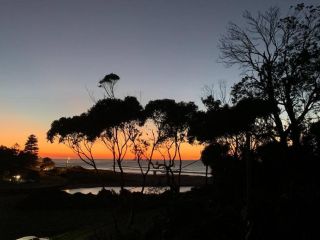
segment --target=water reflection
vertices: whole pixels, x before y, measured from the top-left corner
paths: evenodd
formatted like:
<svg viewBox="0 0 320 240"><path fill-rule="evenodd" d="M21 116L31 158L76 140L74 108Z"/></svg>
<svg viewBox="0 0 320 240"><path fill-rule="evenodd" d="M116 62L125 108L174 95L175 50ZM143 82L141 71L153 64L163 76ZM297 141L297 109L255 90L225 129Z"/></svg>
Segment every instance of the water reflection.
<svg viewBox="0 0 320 240"><path fill-rule="evenodd" d="M80 193L84 194L88 194L90 193L95 195L99 194L97 193L103 188L101 187L94 187L90 188L82 188L66 189L62 190L70 194ZM145 187L144 193L147 194L160 194L169 189L168 187ZM131 192L141 192L142 187L140 186L137 186L133 187L127 187L126 189L130 191ZM116 193L120 193L120 187L116 187L114 186L112 187L105 187L106 190L108 190L112 191ZM180 188L180 192L185 192L190 191L192 187L190 186L183 186L181 187Z"/></svg>

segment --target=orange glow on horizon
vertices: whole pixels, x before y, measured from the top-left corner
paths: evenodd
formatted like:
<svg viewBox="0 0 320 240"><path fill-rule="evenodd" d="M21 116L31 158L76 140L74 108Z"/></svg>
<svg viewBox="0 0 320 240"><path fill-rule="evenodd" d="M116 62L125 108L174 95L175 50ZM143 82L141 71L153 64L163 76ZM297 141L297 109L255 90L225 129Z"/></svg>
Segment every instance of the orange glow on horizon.
<svg viewBox="0 0 320 240"><path fill-rule="evenodd" d="M49 157L55 159L65 159L69 158L74 159L79 159L79 157L70 149L65 145L63 144L54 143L52 144L45 142L41 144L39 143L39 149L40 147L39 155L43 157ZM196 160L200 159L201 150L203 149L203 145L191 145L186 143L181 147L182 159L185 160ZM96 144L93 152L95 159L112 159L112 155L104 146L100 144ZM134 159L134 155L130 152L128 152L125 159ZM161 155L155 151L154 159L161 159ZM41 149L41 145L43 146Z"/></svg>
<svg viewBox="0 0 320 240"><path fill-rule="evenodd" d="M1 125L0 130L0 144L8 147L12 147L15 143L19 144L21 150L23 149L28 136L31 134L35 134L38 139L39 151L39 156L44 157L49 157L55 159L65 159L69 158L73 159L77 159L79 158L74 152L61 142L60 144L56 141L53 143L51 143L46 140L46 133L50 127L50 123L46 124L42 122L33 120L19 116L20 115L11 114L9 115L5 115L0 121ZM196 160L200 158L200 154L203 147L202 145L192 145L185 143L181 147L182 159L187 160ZM97 143L94 147L93 151L95 159L112 159L112 155L106 148L103 144ZM133 159L134 157L132 153L128 152L125 159ZM161 159L160 153L155 153L154 159Z"/></svg>
<svg viewBox="0 0 320 240"><path fill-rule="evenodd" d="M74 159L80 159L72 150L62 143L57 143L57 141L51 143L46 140L45 134L37 131L30 132L28 131L20 135L16 134L12 134L4 139L0 138L0 144L8 147L12 147L17 142L22 150L28 136L32 133L36 135L38 139L39 151L39 156L44 157L49 157L55 159L65 159L69 158ZM196 160L200 158L200 154L203 147L202 145L191 145L186 143L181 146L182 159L187 160ZM95 159L112 159L111 153L101 144L97 143L94 147L93 152ZM128 152L125 159L133 159L134 155L130 152ZM154 159L162 159L159 153L155 152Z"/></svg>

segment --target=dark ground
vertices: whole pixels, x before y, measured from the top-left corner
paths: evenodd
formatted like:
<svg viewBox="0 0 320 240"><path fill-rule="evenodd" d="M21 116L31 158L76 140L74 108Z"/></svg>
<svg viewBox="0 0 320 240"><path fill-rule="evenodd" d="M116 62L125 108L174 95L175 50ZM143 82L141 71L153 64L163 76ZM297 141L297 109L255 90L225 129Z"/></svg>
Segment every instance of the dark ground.
<svg viewBox="0 0 320 240"><path fill-rule="evenodd" d="M246 239L251 240L284 239L319 240L318 219L320 211L318 196L313 196L317 191L310 190L303 185L301 189L295 188L291 194L272 195L264 190L256 191L251 208L251 223L247 222L248 210L240 195L241 191L224 186L217 195L217 189L213 186L198 188L190 192L177 194L167 192L160 195L143 195L139 193L124 192L119 196L105 189L96 196L91 194L78 194L70 195L58 189L73 186L81 187L86 186L116 186L117 177L103 171L97 178L91 171L77 169L67 172L54 173L55 176L42 176L39 183L9 185L4 183L0 184L0 239L9 240L28 235L33 235L61 240L118 240L137 239L160 240L165 239L172 240L207 239L221 240ZM188 185L204 182L204 178L188 177L183 180ZM127 175L127 185L136 185L140 182L135 175ZM158 179L150 178L149 184L162 182Z"/></svg>
<svg viewBox="0 0 320 240"><path fill-rule="evenodd" d="M135 231L141 237L148 233L143 231L154 232L154 228L161 232L162 227L151 225L158 222L162 224L162 220L172 204L176 204L176 200L184 195L168 196L132 194L127 193L121 196L108 192L103 193L98 196L78 194L70 195L59 190L69 188L104 186L119 186L119 174L115 175L109 171L101 171L97 175L93 171L80 168L72 168L68 169L60 168L41 176L37 182L16 184L0 182L0 239L9 240L28 235L45 236L61 236L52 239L115 239L119 232ZM204 177L197 177L183 176L181 181L183 186L198 186L205 182ZM134 174L125 174L126 186L136 186L141 184L141 176ZM149 176L147 182L148 186L163 186L166 181L165 176ZM194 210L193 203L188 203L187 212ZM101 237L92 237L97 234ZM116 230L116 224L120 230Z"/></svg>

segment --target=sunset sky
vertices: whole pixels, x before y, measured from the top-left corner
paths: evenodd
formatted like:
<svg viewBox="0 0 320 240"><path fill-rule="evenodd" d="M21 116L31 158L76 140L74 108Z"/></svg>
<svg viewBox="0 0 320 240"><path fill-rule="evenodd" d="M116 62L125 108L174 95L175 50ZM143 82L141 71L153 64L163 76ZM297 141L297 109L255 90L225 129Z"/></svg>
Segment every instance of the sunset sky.
<svg viewBox="0 0 320 240"><path fill-rule="evenodd" d="M51 144L46 141L46 134L52 121L64 116L72 116L86 111L93 103L89 96L89 92L99 99L103 94L96 84L105 74L113 72L121 77L116 89L116 96L134 95L145 105L149 100L163 98L172 98L178 101L193 101L201 107L200 99L205 85L219 86L219 82L224 81L228 87L241 79L239 68L226 68L223 64L218 62L219 52L217 46L218 40L225 31L227 23L231 21L244 25L241 15L245 9L254 13L265 10L271 6L279 6L284 14L288 11L290 5L294 5L301 1L277 0L226 0L222 1L204 0L0 0L0 145L12 146L15 142L23 146L28 136L33 133L39 138L40 155L55 158L74 157L68 148L60 144ZM183 154L184 159L198 159L201 147L185 146ZM95 153L98 158L109 158L100 146ZM303 1L307 4L318 4L318 1Z"/></svg>

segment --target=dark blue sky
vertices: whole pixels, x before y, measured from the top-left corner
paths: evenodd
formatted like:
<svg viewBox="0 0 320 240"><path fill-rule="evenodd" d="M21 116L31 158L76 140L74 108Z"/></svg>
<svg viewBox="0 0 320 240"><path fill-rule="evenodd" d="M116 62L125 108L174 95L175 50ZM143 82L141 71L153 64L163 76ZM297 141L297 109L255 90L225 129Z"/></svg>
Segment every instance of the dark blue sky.
<svg viewBox="0 0 320 240"><path fill-rule="evenodd" d="M151 99L164 98L172 98L200 103L200 99L204 85L218 86L219 81L225 81L228 86L240 79L238 68L227 68L222 64L217 62L219 54L216 42L225 31L227 23L233 21L242 24L242 12L246 9L254 13L259 10L263 11L273 5L279 6L285 14L291 6L301 1L226 0L222 1L194 0L0 0L0 104L1 110L0 133L11 127L9 122L14 120L22 124L18 130L26 134L36 126L39 130L40 138L44 138L45 131L49 128L51 121L63 116L69 116L83 112L92 105L86 89L90 89L98 99L102 92L97 87L97 82L106 74L112 72L117 73L121 78L116 92L119 97L130 95L141 96L144 104ZM2 134L0 143L11 138ZM306 4L317 4L319 1L305 1Z"/></svg>

